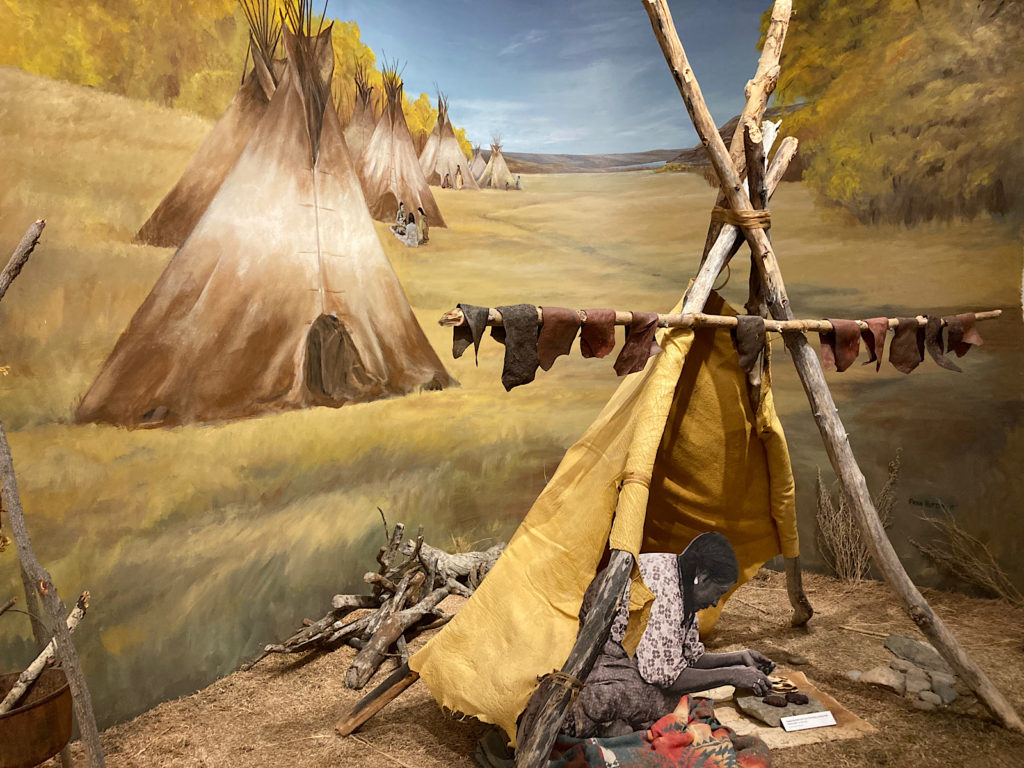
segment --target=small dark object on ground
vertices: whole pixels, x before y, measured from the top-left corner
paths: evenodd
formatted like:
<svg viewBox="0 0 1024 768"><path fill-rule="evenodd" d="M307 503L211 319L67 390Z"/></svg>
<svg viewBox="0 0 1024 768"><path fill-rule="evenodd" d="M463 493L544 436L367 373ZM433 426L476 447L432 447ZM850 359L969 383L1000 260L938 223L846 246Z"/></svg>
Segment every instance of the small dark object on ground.
<svg viewBox="0 0 1024 768"><path fill-rule="evenodd" d="M787 701L788 695L784 696L777 694L772 694L765 697L761 700L765 703L777 707L785 707L789 702Z"/></svg>

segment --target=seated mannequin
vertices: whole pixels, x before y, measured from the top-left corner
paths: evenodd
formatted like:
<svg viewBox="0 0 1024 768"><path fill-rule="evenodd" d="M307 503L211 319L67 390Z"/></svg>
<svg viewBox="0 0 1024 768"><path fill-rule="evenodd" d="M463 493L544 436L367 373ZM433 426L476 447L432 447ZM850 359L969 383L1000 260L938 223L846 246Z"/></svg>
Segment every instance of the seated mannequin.
<svg viewBox="0 0 1024 768"><path fill-rule="evenodd" d="M660 553L640 554L638 564L645 583L656 595L646 629L631 659L622 645L628 622L629 586L625 591L608 638L567 720L566 731L577 737L614 736L648 728L657 719L673 710L681 695L729 684L753 690L758 695L766 695L771 688L767 676L776 665L754 649L721 654L707 653L699 638L697 611L716 605L738 578L738 566L732 547L723 535L713 532L697 536L682 554ZM592 586L585 597L580 617L585 616L597 587Z"/></svg>

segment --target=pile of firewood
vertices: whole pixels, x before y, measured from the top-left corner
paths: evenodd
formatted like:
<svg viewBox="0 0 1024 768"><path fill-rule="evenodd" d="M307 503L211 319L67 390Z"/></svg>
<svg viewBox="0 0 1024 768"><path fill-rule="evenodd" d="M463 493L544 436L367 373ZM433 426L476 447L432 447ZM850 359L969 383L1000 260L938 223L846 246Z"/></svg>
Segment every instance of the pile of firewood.
<svg viewBox="0 0 1024 768"><path fill-rule="evenodd" d="M505 546L500 544L481 552L450 554L424 543L422 525L414 542L403 542L404 525L399 523L389 532L387 545L380 548L377 557L379 571L366 573L362 579L373 588L369 595L341 594L332 597L332 609L318 621L305 620L304 627L282 643L267 645L257 659L244 667L248 669L271 653L291 654L309 651L327 651L346 644L359 650L346 674L346 687L359 690L367 683L386 658L396 657L404 664L408 659L407 643L422 632L440 627L452 618L437 606L450 594L470 596L499 557ZM357 619L348 617L358 611Z"/></svg>

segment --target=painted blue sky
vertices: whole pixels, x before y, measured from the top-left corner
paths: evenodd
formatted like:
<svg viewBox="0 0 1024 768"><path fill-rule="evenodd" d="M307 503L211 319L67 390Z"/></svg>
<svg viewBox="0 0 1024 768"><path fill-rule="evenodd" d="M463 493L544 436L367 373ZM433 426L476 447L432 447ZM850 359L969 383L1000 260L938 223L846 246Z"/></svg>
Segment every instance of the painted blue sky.
<svg viewBox="0 0 1024 768"><path fill-rule="evenodd" d="M501 133L508 151L558 153L604 153L693 146L697 139L639 0L369 0L329 0L327 16L358 22L364 40L375 52L405 63L406 92L414 97L422 91L434 95L434 82L449 96L452 122L466 129L470 140L485 144L493 133ZM683 43L717 123L723 123L743 108L743 86L756 69L759 20L771 0L671 0L670 6Z"/></svg>

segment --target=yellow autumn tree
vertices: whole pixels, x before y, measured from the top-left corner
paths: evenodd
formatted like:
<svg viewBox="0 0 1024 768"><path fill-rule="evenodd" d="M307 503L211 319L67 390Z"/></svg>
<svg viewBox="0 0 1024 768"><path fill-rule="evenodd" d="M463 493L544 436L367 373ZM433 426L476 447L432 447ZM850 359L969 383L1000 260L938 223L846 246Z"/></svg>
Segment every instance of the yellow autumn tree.
<svg viewBox="0 0 1024 768"><path fill-rule="evenodd" d="M0 0L0 66L13 66L42 75L195 112L217 118L233 97L245 73L249 30L238 0L185 0L168 4L165 0L137 0L100 3L76 0ZM351 116L355 94L354 76L357 68L364 67L377 95L383 93L375 53L362 41L357 23L335 19L332 32L335 63L333 90L336 107L344 125ZM404 99L403 110L414 138L422 144L438 116L426 93L414 100ZM275 0L272 12L276 14L281 0Z"/></svg>
<svg viewBox="0 0 1024 768"><path fill-rule="evenodd" d="M936 218L971 217L983 212L1020 215L1024 177L1024 155L1018 138L1024 114L1020 84L1024 79L1024 5L1003 0L930 0L864 0L858 3L806 0L796 10L786 41L776 99L780 104L805 104L804 108L786 120L788 131L798 135L807 166L803 179L827 201L845 208L864 221L911 223Z"/></svg>

